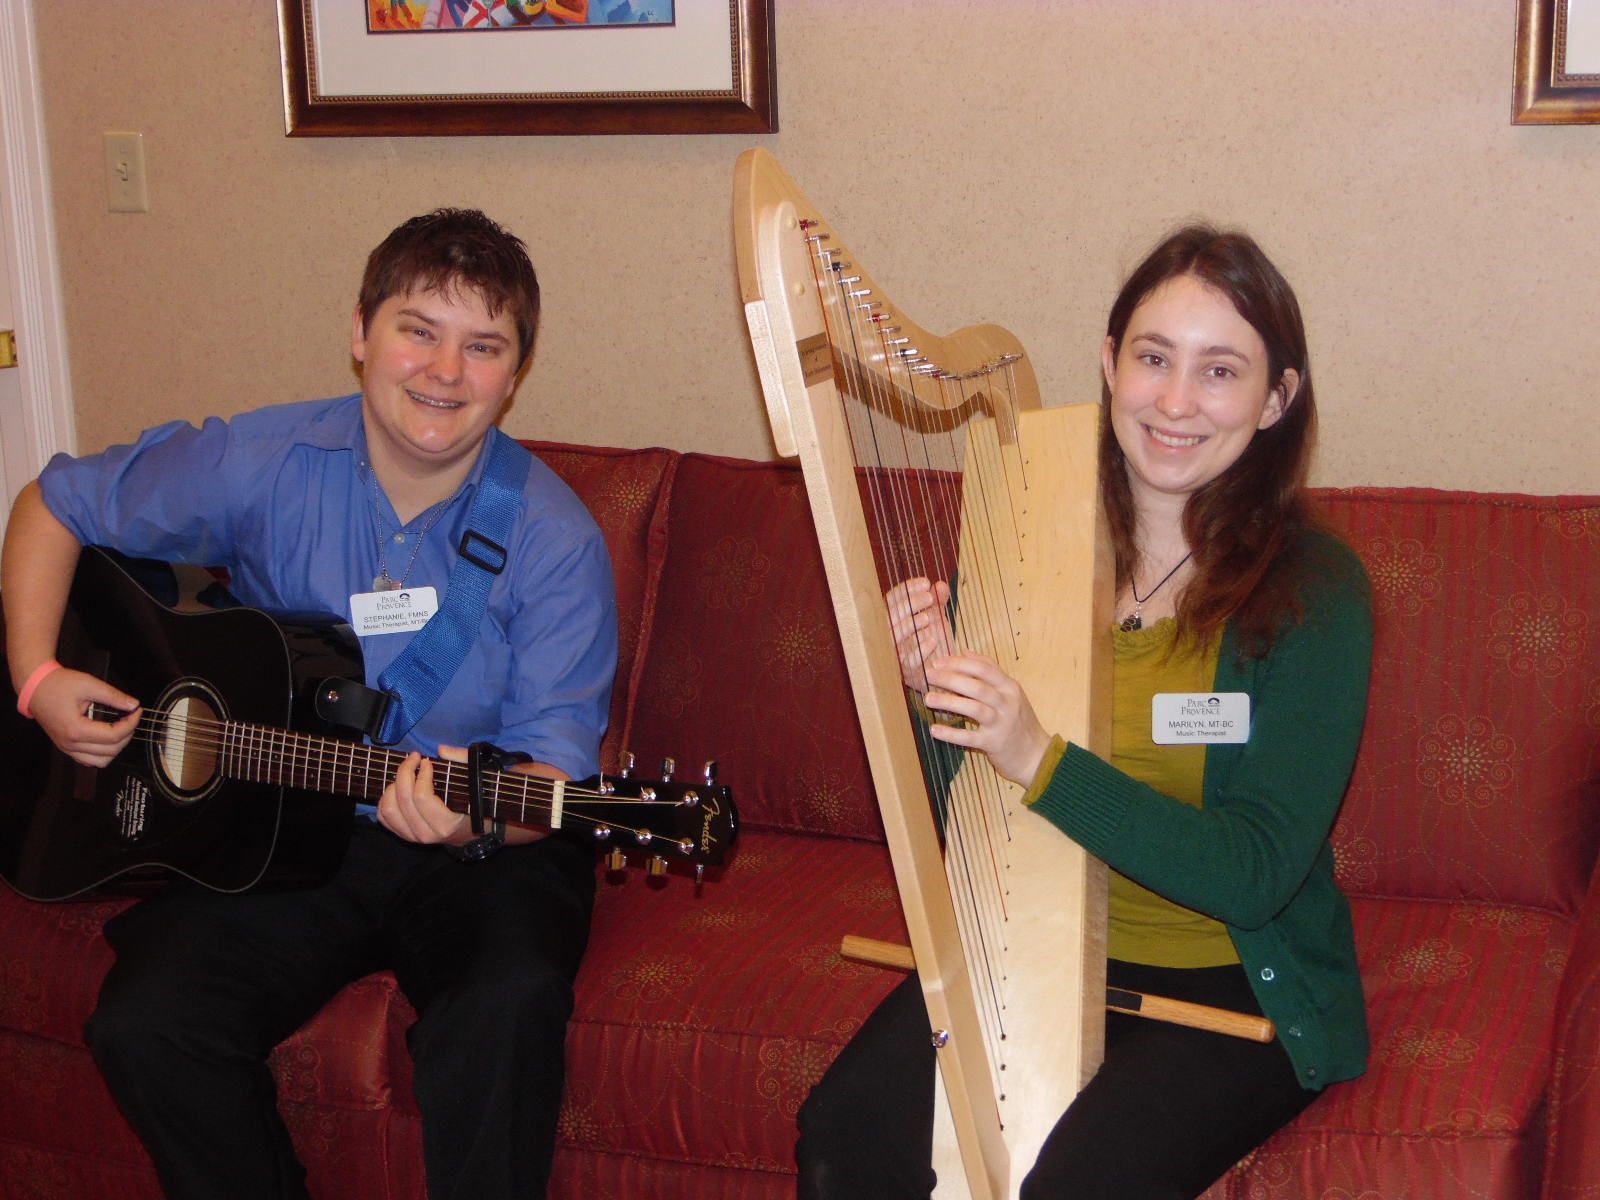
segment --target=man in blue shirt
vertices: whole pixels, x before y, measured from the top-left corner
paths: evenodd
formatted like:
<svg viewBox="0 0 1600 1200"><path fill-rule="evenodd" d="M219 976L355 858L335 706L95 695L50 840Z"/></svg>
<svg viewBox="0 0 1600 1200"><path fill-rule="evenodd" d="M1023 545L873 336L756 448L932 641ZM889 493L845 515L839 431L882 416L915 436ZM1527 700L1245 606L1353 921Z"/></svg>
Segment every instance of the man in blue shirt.
<svg viewBox="0 0 1600 1200"><path fill-rule="evenodd" d="M586 941L594 887L592 857L569 841L517 828L483 839L434 792L430 754L459 759L461 746L482 739L532 756L522 769L557 779L595 773L617 656L615 598L606 546L581 502L540 462L533 460L475 639L439 699L396 744L408 753L371 814L358 816L346 857L331 883L303 890L225 895L178 885L126 911L105 930L118 955L87 1033L97 1061L173 1197L306 1197L304 1176L277 1111L266 1055L352 978L389 966L420 1015L410 1032L431 1199L541 1196L550 1171L573 979ZM362 370L361 394L149 429L136 443L77 460L58 455L15 503L2 562L8 659L20 706L77 762L105 766L133 737L136 711L113 724L88 719L90 703L135 710L136 698L53 661L66 597L81 545L100 543L139 557L228 567L234 596L253 608L343 614L360 633L368 684L374 684L425 621L426 604L397 628L380 599L390 589L443 599L504 408L532 352L540 302L536 275L519 240L476 211L442 210L404 222L370 255L352 325L352 351Z"/></svg>

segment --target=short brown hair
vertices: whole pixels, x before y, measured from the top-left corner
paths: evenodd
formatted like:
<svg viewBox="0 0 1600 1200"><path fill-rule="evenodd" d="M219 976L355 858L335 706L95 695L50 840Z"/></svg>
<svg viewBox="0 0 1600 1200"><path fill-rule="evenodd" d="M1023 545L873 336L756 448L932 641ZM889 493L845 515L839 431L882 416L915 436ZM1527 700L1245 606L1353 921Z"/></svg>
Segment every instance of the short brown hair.
<svg viewBox="0 0 1600 1200"><path fill-rule="evenodd" d="M389 297L414 291L445 293L464 287L480 296L491 318L507 309L520 339L518 369L525 365L534 350L540 309L540 292L536 273L522 241L476 209L441 208L406 220L369 254L358 299L365 330L378 309Z"/></svg>

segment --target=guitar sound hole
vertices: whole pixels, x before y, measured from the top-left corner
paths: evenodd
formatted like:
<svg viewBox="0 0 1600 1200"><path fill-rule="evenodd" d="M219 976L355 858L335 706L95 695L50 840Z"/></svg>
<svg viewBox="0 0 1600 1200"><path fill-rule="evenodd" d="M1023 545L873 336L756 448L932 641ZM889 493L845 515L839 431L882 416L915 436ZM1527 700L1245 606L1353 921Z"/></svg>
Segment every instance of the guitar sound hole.
<svg viewBox="0 0 1600 1200"><path fill-rule="evenodd" d="M198 685L182 685L169 695L161 707L165 717L152 749L154 764L170 797L181 802L193 802L220 781L219 766L222 724L215 697Z"/></svg>

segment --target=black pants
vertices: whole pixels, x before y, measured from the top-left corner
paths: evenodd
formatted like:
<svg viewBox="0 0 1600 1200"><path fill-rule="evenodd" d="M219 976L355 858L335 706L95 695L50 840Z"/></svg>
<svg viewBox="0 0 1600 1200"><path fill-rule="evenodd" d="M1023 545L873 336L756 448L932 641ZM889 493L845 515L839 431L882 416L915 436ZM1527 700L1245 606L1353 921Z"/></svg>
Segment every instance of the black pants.
<svg viewBox="0 0 1600 1200"><path fill-rule="evenodd" d="M413 846L360 819L337 878L317 889L221 895L190 884L150 898L108 923L106 933L117 954L85 1033L113 1093L153 1157L165 1190L172 1198L305 1198L304 1175L277 1110L267 1055L350 980L389 966L420 1016L408 1034L422 1119L429 1200L542 1197L548 1179L563 1079L565 1026L572 1007L572 985L587 939L594 885L592 855L560 838L508 849L482 863L458 864L436 848Z"/></svg>
<svg viewBox="0 0 1600 1200"><path fill-rule="evenodd" d="M1175 1200L1197 1196L1232 1165L1305 1108L1317 1093L1300 1087L1287 1054L1277 1041L1268 1045L1117 1013L1107 1013L1105 1063L1052 1130L1021 1187L1022 1200ZM799 1200L927 1200L936 1181L929 1163L936 1062L920 987L914 975L885 999L810 1094L799 1114ZM1241 1011L1260 1012L1241 967L1184 970L1145 967L1112 960L1107 975L1114 986Z"/></svg>

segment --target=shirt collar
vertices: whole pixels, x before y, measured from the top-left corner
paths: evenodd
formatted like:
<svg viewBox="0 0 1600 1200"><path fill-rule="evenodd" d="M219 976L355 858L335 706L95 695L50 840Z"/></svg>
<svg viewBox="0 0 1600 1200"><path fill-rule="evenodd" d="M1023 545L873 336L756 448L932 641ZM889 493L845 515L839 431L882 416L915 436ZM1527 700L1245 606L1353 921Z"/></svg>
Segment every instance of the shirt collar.
<svg viewBox="0 0 1600 1200"><path fill-rule="evenodd" d="M303 444L330 451L352 451L366 471L370 471L361 393L357 392L334 399L305 429L299 439ZM491 426L472 468L459 490L446 504L453 504L474 493L487 467L491 442L499 430Z"/></svg>

